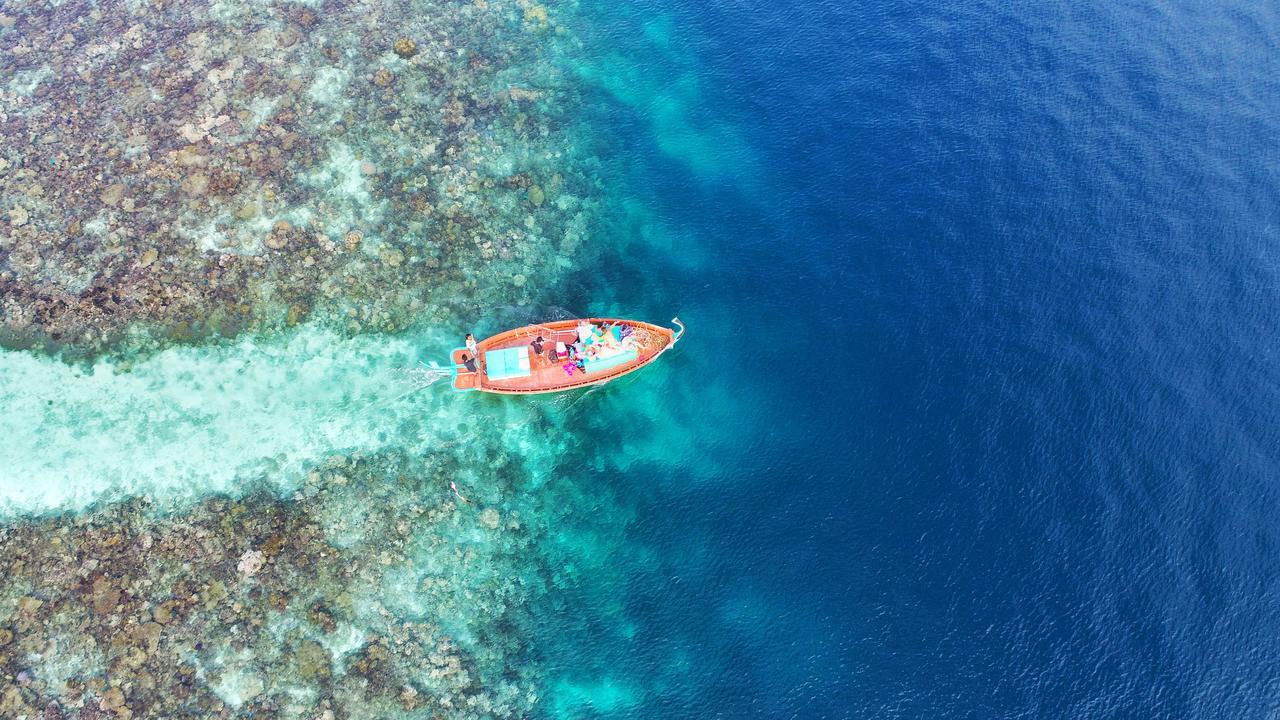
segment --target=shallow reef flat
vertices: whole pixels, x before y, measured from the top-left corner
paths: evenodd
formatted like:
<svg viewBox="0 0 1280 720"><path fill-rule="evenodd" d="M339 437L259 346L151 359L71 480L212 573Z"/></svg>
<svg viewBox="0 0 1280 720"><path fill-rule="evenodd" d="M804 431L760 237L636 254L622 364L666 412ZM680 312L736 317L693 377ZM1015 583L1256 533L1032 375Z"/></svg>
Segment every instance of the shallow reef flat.
<svg viewBox="0 0 1280 720"><path fill-rule="evenodd" d="M396 330L419 320L444 321L500 298L507 304L532 302L538 289L553 286L582 250L600 194L588 158L577 151L570 120L579 98L557 57L574 36L558 19L572 10L525 0L475 0L471 2L69 2L5 4L0 13L0 339L10 346L81 351L130 350L280 328L310 319L349 333Z"/></svg>
<svg viewBox="0 0 1280 720"><path fill-rule="evenodd" d="M573 486L532 485L538 473L496 446L485 445L475 451L500 461L491 481L463 500L447 488L459 459L448 452L417 458L395 453L333 457L312 471L290 499L259 492L240 498L207 498L174 513L141 498L111 503L81 514L28 519L0 528L0 679L0 716L38 718L218 717L345 718L370 717L528 717L537 706L543 683L528 635L531 609L549 588L571 581L552 537L575 524L564 515L585 499L568 496Z"/></svg>

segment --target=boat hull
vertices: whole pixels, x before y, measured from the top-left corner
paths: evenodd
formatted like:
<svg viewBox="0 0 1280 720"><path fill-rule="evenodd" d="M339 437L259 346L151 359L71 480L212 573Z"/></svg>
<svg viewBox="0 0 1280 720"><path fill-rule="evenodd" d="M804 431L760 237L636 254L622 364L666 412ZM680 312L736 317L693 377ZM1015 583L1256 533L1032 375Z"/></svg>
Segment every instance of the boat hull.
<svg viewBox="0 0 1280 720"><path fill-rule="evenodd" d="M479 355L476 372L469 371L464 364L470 353L464 348L455 349L450 357L454 367L453 388L460 391L480 391L500 394L521 395L561 392L606 383L645 367L674 344L680 336L671 329L645 322L615 318L592 318L587 320L570 320L525 326L494 335L478 343ZM630 327L634 345L635 358L627 357L622 361L585 372L562 359L554 359L550 356L558 341L568 344L577 339L577 327L584 322L606 326L616 325ZM528 360L527 374L511 377L502 377L485 361L487 352L526 348ZM530 345L538 335L545 340L543 353L535 353Z"/></svg>

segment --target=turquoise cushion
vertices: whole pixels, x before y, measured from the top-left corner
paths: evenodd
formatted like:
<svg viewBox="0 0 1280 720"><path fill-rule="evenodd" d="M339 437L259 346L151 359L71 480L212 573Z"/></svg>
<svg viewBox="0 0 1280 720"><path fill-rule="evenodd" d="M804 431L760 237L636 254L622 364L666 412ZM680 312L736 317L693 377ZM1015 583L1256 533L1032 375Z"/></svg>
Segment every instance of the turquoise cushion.
<svg viewBox="0 0 1280 720"><path fill-rule="evenodd" d="M516 347L485 352L485 373L490 380L499 380L529 376L531 372L528 348L524 347Z"/></svg>
<svg viewBox="0 0 1280 720"><path fill-rule="evenodd" d="M621 353L600 359L588 360L585 365L585 371L589 373L611 368L631 361L636 359L639 356L635 350L627 350Z"/></svg>

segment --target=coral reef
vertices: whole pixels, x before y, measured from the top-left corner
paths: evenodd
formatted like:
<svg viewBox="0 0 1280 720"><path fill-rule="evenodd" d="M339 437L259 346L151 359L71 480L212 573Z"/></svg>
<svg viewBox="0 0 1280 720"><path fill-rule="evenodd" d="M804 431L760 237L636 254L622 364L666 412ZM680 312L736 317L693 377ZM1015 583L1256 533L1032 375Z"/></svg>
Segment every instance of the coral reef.
<svg viewBox="0 0 1280 720"><path fill-rule="evenodd" d="M566 122L578 100L556 61L555 44L569 37L554 7L502 0L467 3L356 2L348 3L94 3L72 0L56 4L5 5L0 20L0 159L0 342L86 349L146 347L147 343L209 339L315 320L347 332L393 331L421 319L438 322L501 298L505 304L531 302L537 289L551 287L580 248L599 192L587 159L577 153ZM518 285L515 276L541 280Z"/></svg>
<svg viewBox="0 0 1280 720"><path fill-rule="evenodd" d="M145 497L112 504L83 515L26 520L0 529L0 694L0 715L7 718L210 717L239 718L528 717L537 701L535 667L517 627L551 572L531 549L547 524L527 524L517 509L458 502L440 475L452 462L442 456L423 464L392 455L358 459L338 456L315 470L291 500L260 493L239 499L211 498L177 511L152 507Z"/></svg>

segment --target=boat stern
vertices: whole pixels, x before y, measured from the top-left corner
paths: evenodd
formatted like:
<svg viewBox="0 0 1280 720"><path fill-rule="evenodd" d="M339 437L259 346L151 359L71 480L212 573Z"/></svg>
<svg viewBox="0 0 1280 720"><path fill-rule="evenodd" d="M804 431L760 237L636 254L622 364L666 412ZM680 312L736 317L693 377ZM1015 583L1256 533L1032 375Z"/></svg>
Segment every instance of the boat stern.
<svg viewBox="0 0 1280 720"><path fill-rule="evenodd" d="M452 386L455 391L467 391L476 390L480 388L481 373L479 363L479 358L475 359L475 371L469 370L465 364L470 355L469 351L465 348L456 348L451 352L452 378Z"/></svg>

